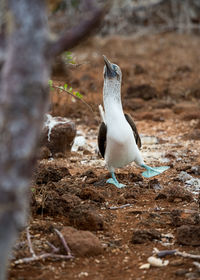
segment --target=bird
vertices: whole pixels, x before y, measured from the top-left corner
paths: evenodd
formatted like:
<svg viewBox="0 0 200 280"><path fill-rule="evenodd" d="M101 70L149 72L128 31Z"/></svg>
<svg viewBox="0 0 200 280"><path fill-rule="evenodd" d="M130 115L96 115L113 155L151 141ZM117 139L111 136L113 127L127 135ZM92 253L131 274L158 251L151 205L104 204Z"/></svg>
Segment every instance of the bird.
<svg viewBox="0 0 200 280"><path fill-rule="evenodd" d="M153 167L146 165L140 152L141 140L135 124L133 120L129 114L124 113L121 98L121 91L122 73L120 67L116 64L110 62L104 54L103 56L105 65L103 73L104 77L103 92L103 100L104 110L101 104L99 107L100 114L102 121L99 127L98 136L98 146L100 154L105 160L108 169L112 176L106 182L114 185L120 189L126 185L119 183L115 175L115 169L123 167L134 161L139 166L146 169L142 174L144 177L149 178L160 174L171 167L167 166Z"/></svg>

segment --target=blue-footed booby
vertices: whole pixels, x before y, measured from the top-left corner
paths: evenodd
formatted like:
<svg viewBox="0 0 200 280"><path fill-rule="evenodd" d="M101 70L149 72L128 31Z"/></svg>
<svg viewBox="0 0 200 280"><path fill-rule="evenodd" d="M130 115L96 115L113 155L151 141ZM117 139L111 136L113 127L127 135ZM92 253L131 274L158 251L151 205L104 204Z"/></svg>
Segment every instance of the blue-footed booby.
<svg viewBox="0 0 200 280"><path fill-rule="evenodd" d="M139 149L141 146L141 140L135 124L130 115L124 114L121 99L121 88L122 74L119 66L110 62L105 56L103 56L105 64L104 69L104 75L103 98L104 110L100 104L99 107L102 122L99 129L98 138L98 145L100 153L105 160L109 171L110 171L112 178L108 179L107 182L113 184L119 188L126 186L117 181L115 174L115 168L121 168L134 161L139 166L146 169L142 174L144 177L149 178L157 175L168 169L170 166L154 167L150 167L145 164Z"/></svg>

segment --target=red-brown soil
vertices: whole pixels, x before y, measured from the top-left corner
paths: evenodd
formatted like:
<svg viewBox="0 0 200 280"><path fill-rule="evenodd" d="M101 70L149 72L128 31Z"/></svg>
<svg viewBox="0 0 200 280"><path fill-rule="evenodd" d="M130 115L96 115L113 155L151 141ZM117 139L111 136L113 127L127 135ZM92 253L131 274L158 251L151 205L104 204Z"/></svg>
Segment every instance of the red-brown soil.
<svg viewBox="0 0 200 280"><path fill-rule="evenodd" d="M78 131L86 137L86 144L66 157L38 161L39 166L36 170L31 188L31 203L30 232L33 246L37 254L49 251L48 241L59 247L59 243L53 229L55 228L61 231L67 226L89 231L99 238L102 248L98 248L98 255L92 254L83 256L76 255L73 260L48 259L25 264L15 265L13 260L9 273L9 280L83 279L94 280L135 280L146 279L150 280L167 279L199 279L200 277L192 259L175 256L164 257L169 261L168 266L147 269L138 269L152 255L153 247L162 250L178 249L187 253L200 254L200 224L198 191L183 180L185 172L195 178L200 178L200 113L199 109L200 85L200 58L199 54L200 38L190 35L166 34L137 39L118 37L92 38L74 51L77 61L83 64L73 71L69 71L68 76L61 75L53 77L54 83L61 85L67 82L73 89L81 92L94 111L93 113L79 101L74 102L71 97L57 92L51 92L52 114L70 118L76 123ZM147 163L152 166L171 165L170 169L161 175L151 179L146 179L141 176L141 170L133 164L117 171L117 177L127 187L120 189L105 183L109 175L102 160L95 151L95 144L100 119L97 106L102 102L103 62L102 53L120 66L123 74L122 97L124 108L134 117L143 142L142 152ZM14 258L19 259L30 255L27 245L26 235L23 231L14 251Z"/></svg>

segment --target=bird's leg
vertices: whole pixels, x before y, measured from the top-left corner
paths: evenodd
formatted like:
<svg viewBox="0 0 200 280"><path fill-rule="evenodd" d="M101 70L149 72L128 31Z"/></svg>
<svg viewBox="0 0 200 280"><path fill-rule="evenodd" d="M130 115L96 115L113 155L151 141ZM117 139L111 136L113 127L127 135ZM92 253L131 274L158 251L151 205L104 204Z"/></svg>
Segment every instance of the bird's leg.
<svg viewBox="0 0 200 280"><path fill-rule="evenodd" d="M115 185L118 189L119 188L125 187L125 185L118 182L117 178L116 177L114 172L111 172L111 174L112 178L110 178L105 182L108 183Z"/></svg>
<svg viewBox="0 0 200 280"><path fill-rule="evenodd" d="M170 168L170 166L169 166L153 167L153 168L144 164L143 164L140 166L144 168L147 170L143 172L142 175L147 178L148 178L159 175L160 174Z"/></svg>

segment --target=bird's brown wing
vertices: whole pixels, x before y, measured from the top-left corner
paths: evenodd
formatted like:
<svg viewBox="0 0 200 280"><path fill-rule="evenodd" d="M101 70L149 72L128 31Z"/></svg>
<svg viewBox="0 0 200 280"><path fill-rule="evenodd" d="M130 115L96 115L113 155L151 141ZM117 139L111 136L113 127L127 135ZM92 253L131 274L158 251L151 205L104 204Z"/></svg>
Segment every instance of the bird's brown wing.
<svg viewBox="0 0 200 280"><path fill-rule="evenodd" d="M104 158L106 146L106 141L107 127L105 123L103 122L102 122L99 128L98 137L98 147L101 154L103 158Z"/></svg>
<svg viewBox="0 0 200 280"><path fill-rule="evenodd" d="M124 114L126 119L131 127L132 128L136 143L137 144L140 149L141 147L141 140L137 129L135 124L133 120L129 114Z"/></svg>

